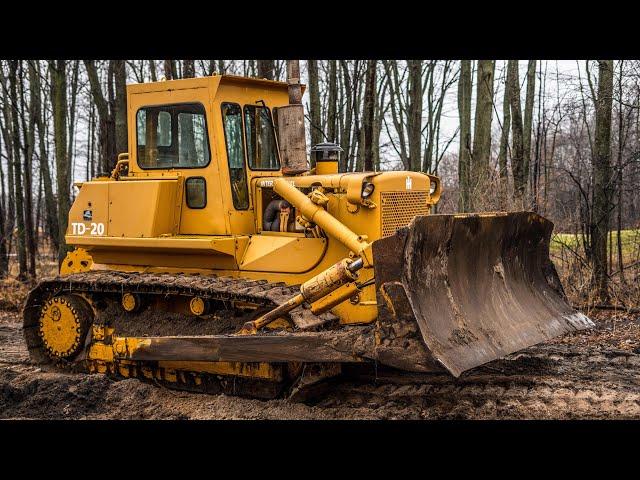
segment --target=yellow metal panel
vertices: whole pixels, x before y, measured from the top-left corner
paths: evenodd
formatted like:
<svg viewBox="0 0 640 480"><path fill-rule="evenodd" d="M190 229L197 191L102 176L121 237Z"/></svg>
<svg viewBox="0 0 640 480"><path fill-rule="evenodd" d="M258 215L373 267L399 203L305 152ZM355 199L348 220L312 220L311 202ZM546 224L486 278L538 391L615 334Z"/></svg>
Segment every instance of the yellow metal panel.
<svg viewBox="0 0 640 480"><path fill-rule="evenodd" d="M320 262L327 246L327 241L323 238L308 238L293 236L284 236L264 234L251 236L248 246L240 264L240 270L246 270L270 272L299 273L309 271Z"/></svg>
<svg viewBox="0 0 640 480"><path fill-rule="evenodd" d="M167 180L150 180L137 182L108 182L110 213L107 235L118 237L157 237L164 234L177 234L174 222L176 207L177 181Z"/></svg>
<svg viewBox="0 0 640 480"><path fill-rule="evenodd" d="M243 240L247 241L249 237L191 237L183 236L152 238L123 237L115 239L107 237L90 237L67 235L67 243L74 245L81 245L99 247L106 249L131 249L160 250L166 253L172 252L177 253L183 252L188 254L199 253L220 253L235 256L237 249Z"/></svg>
<svg viewBox="0 0 640 480"><path fill-rule="evenodd" d="M236 257L241 258L248 244L249 237L184 237L180 236L172 237L148 238L76 236L68 235L66 239L69 245L81 245L89 251L94 262L101 263L123 263L139 266L152 266L198 268L203 269L210 268L237 268Z"/></svg>
<svg viewBox="0 0 640 480"><path fill-rule="evenodd" d="M105 362L113 362L114 358L113 349L111 345L107 345L103 343L97 342L93 342L89 350L88 358L92 360L101 360Z"/></svg>
<svg viewBox="0 0 640 480"><path fill-rule="evenodd" d="M281 371L274 366L268 363L250 363L232 362L176 361L158 361L158 367L173 370L177 370L224 375L232 375L244 377L269 379L277 381L282 379Z"/></svg>
<svg viewBox="0 0 640 480"><path fill-rule="evenodd" d="M73 223L80 223L84 224L86 231L90 233L91 223L101 223L106 226L103 234L107 234L106 227L109 217L108 182L88 182L83 184L70 210L67 230L67 234L73 233ZM92 220L85 220L83 214L86 210L91 211Z"/></svg>

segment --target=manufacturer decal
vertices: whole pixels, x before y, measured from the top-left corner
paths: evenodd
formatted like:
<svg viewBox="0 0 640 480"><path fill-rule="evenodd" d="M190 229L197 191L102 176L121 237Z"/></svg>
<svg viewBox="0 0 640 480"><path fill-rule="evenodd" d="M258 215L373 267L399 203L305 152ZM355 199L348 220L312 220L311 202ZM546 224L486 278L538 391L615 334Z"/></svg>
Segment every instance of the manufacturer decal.
<svg viewBox="0 0 640 480"><path fill-rule="evenodd" d="M273 187L274 180L261 180L259 184L260 187L265 188ZM296 186L295 183L295 181L291 180L287 180L291 185Z"/></svg>

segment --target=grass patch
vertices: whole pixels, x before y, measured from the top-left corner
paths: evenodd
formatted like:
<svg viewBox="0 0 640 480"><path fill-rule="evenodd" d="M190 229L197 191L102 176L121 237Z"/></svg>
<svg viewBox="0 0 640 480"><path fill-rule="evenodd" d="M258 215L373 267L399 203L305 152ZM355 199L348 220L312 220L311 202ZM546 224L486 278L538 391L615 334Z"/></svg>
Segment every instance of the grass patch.
<svg viewBox="0 0 640 480"><path fill-rule="evenodd" d="M560 255L562 250L565 248L575 251L582 255L584 254L582 247L582 239L579 235L563 233L558 233L551 236L550 250L552 255ZM638 257L640 245L640 229L629 229L620 231L621 239L623 259L625 263L633 261ZM613 249L612 253L615 259L618 254L618 235L617 231L612 231L610 236L608 236L608 247Z"/></svg>

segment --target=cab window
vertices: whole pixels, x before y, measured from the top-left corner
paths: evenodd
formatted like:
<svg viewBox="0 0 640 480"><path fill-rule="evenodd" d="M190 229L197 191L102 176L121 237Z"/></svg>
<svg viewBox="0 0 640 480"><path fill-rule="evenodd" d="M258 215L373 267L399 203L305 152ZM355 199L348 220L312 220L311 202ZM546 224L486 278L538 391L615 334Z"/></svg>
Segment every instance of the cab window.
<svg viewBox="0 0 640 480"><path fill-rule="evenodd" d="M244 105L245 134L247 146L247 154L249 166L252 170L278 170L280 167L273 123L271 118L271 114L268 108L259 106Z"/></svg>
<svg viewBox="0 0 640 480"><path fill-rule="evenodd" d="M225 140L232 196L234 207L238 210L244 210L249 208L249 198L246 171L245 168L245 157L243 137L242 115L240 105L232 103L223 103L221 106Z"/></svg>
<svg viewBox="0 0 640 480"><path fill-rule="evenodd" d="M152 106L139 109L136 115L137 147L138 165L144 169L192 168L199 168L207 166L210 161L209 145L204 106L200 104L178 104L174 105Z"/></svg>

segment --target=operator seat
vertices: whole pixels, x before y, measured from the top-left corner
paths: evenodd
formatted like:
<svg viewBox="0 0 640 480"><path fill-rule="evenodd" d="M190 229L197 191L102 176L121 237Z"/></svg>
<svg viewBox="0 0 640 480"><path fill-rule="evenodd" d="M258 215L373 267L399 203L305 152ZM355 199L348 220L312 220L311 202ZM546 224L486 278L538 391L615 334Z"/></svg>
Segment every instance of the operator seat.
<svg viewBox="0 0 640 480"><path fill-rule="evenodd" d="M295 231L295 217L293 208L291 204L285 200L279 199L275 199L270 202L265 210L263 218L263 230L267 231L284 232L291 232Z"/></svg>

